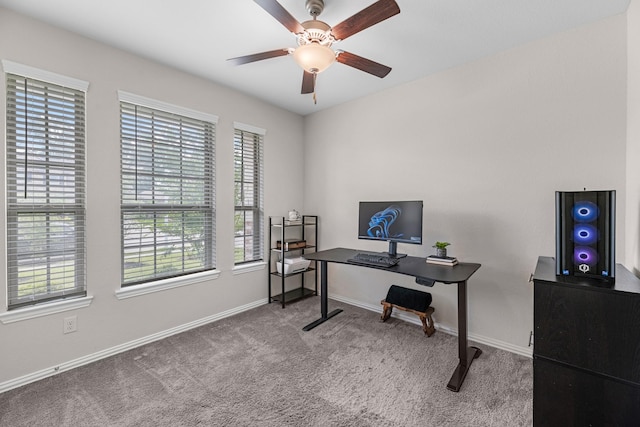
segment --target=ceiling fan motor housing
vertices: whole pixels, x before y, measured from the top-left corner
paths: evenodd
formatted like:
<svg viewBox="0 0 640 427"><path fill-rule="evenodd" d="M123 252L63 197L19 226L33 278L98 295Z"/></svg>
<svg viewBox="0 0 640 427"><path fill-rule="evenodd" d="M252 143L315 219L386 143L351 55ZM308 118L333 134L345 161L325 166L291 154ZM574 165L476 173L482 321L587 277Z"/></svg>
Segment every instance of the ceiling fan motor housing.
<svg viewBox="0 0 640 427"><path fill-rule="evenodd" d="M298 35L297 41L300 46L312 43L316 43L327 46L330 46L336 40L332 37L331 28L329 25L322 21L314 19L313 20L306 21L301 24L306 30Z"/></svg>

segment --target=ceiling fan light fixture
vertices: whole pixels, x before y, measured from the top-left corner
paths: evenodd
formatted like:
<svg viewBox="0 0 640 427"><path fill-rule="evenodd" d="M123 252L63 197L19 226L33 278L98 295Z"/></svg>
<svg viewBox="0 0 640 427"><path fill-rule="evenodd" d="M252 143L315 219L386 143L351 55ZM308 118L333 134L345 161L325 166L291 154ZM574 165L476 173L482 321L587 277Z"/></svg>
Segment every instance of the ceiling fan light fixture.
<svg viewBox="0 0 640 427"><path fill-rule="evenodd" d="M298 47L279 49L229 59L238 65L288 55L293 56L295 61L304 71L302 81L301 94L313 93L315 102L316 77L335 62L343 64L381 78L385 77L390 72L391 68L373 61L345 51L333 51L332 45L364 30L399 13L400 10L395 0L378 0L333 27L318 19L324 8L324 0L306 0L305 6L313 19L300 23L276 0L253 0L261 7L278 21L291 33L296 36Z"/></svg>
<svg viewBox="0 0 640 427"><path fill-rule="evenodd" d="M322 45L316 42L302 45L297 47L293 53L293 57L297 64L306 71L312 73L316 74L321 72L328 68L336 59L336 54L330 47Z"/></svg>

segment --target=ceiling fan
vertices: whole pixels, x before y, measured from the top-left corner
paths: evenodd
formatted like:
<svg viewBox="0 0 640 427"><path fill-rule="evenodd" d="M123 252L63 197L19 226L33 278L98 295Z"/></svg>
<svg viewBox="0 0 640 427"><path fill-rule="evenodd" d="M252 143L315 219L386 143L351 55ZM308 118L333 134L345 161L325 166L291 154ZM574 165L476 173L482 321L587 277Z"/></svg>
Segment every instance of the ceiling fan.
<svg viewBox="0 0 640 427"><path fill-rule="evenodd" d="M297 37L298 48L285 48L228 59L232 63L239 65L276 57L285 56L291 54L296 62L303 68L302 86L301 93L306 94L312 93L316 103L315 90L317 74L323 71L336 61L376 76L382 78L390 72L391 68L360 56L341 50L332 50L332 45L399 13L400 9L395 0L379 0L333 27L317 19L324 8L324 0L306 0L305 6L313 19L300 23L280 4L275 0L253 0Z"/></svg>

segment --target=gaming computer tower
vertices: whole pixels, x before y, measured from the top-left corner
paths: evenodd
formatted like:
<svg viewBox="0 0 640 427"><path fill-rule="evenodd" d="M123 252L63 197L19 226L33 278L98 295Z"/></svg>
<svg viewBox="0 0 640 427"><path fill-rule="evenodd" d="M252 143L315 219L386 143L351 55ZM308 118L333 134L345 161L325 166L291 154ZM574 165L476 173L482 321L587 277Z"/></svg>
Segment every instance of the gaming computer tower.
<svg viewBox="0 0 640 427"><path fill-rule="evenodd" d="M613 283L615 279L615 190L605 191L556 192L556 275L586 279L593 279L608 283Z"/></svg>

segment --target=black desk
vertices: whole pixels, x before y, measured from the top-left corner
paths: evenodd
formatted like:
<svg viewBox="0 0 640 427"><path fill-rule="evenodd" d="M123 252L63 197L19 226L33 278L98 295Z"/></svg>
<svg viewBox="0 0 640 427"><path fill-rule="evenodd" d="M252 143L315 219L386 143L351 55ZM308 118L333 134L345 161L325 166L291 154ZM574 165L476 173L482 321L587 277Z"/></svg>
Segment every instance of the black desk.
<svg viewBox="0 0 640 427"><path fill-rule="evenodd" d="M323 323L344 310L338 308L327 314L328 298L327 273L327 263L332 262L382 270L389 272L408 275L416 278L416 283L427 286L431 286L436 282L447 284L458 284L458 345L459 363L446 387L453 391L459 391L461 386L473 360L482 353L479 348L467 346L467 281L479 268L481 264L471 263L460 263L453 267L427 264L424 258L408 256L403 258L396 266L388 267L365 266L349 263L348 260L354 257L357 252L365 252L341 247L303 255L307 259L320 262L321 284L321 318L304 327L303 330L308 331Z"/></svg>

